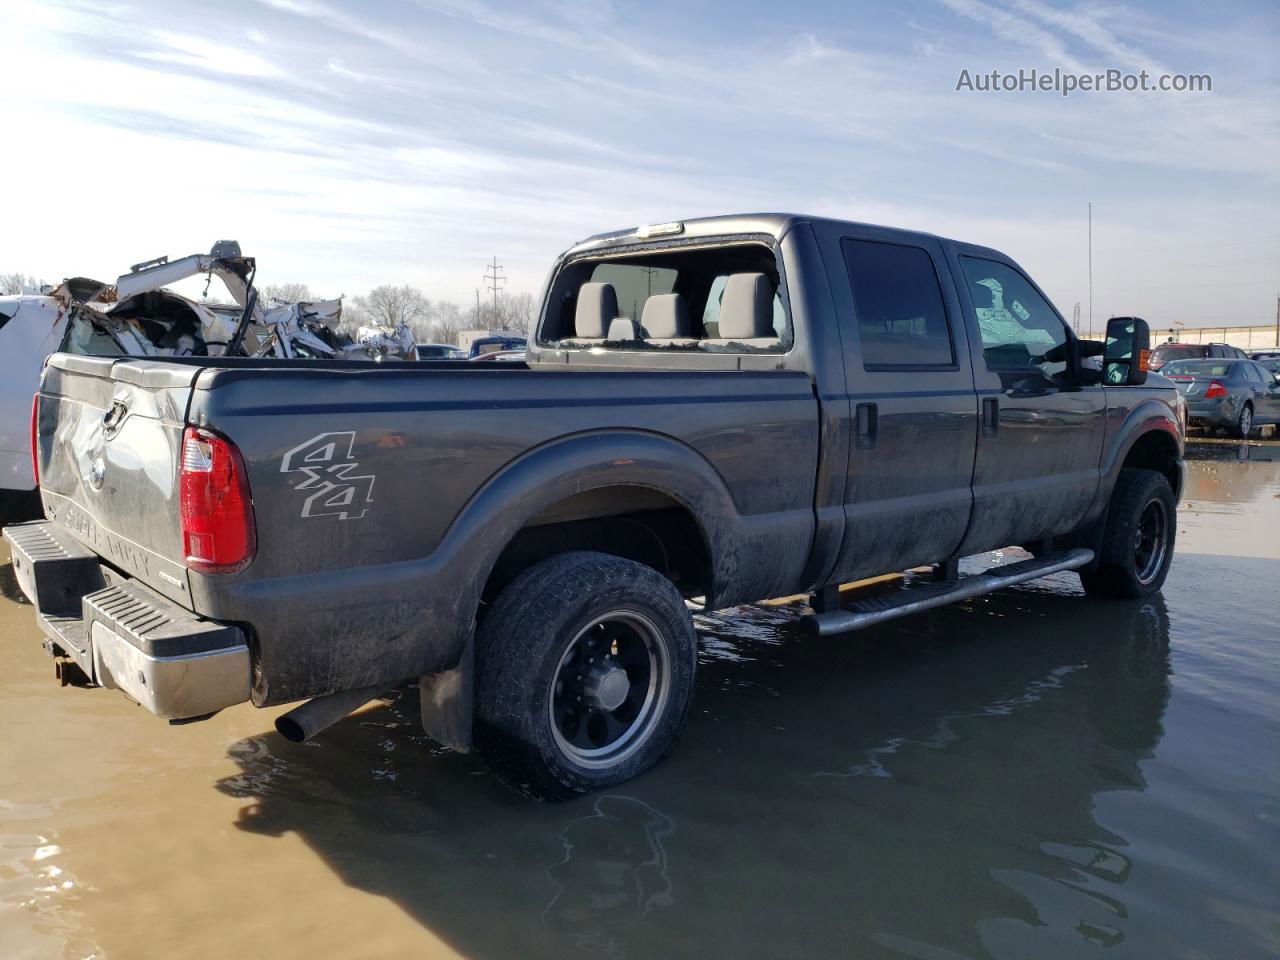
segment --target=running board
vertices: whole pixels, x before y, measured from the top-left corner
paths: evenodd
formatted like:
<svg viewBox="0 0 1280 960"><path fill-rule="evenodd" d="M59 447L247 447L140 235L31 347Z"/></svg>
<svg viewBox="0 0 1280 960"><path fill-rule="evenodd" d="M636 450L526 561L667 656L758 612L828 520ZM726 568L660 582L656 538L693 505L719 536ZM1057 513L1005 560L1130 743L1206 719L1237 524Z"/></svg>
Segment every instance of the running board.
<svg viewBox="0 0 1280 960"><path fill-rule="evenodd" d="M804 617L804 623L814 633L821 636L858 630L889 620L979 596L1007 587L1063 571L1079 569L1094 561L1094 551L1084 548L1077 548L1064 553L1057 553L1002 566L947 582L925 581L888 595L854 601L846 607Z"/></svg>

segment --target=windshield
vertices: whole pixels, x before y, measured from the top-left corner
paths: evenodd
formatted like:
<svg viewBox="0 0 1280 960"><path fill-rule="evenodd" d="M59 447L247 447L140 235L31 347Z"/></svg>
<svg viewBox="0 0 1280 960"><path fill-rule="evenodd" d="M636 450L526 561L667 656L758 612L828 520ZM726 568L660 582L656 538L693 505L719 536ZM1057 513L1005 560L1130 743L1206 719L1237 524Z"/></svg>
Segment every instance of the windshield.
<svg viewBox="0 0 1280 960"><path fill-rule="evenodd" d="M1233 364L1229 361L1205 360L1180 360L1167 363L1160 372L1166 376L1183 375L1210 377L1220 377L1228 375Z"/></svg>
<svg viewBox="0 0 1280 960"><path fill-rule="evenodd" d="M1152 351L1151 362L1157 364L1164 364L1175 360L1202 357L1208 354L1208 347L1195 345L1162 345L1157 347Z"/></svg>

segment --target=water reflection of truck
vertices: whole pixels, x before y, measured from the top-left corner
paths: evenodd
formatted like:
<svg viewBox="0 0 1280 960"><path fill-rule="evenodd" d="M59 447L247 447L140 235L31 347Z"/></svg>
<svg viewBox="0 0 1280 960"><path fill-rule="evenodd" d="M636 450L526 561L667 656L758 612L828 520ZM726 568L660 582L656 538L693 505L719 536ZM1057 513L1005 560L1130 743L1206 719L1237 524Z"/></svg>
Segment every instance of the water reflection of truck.
<svg viewBox="0 0 1280 960"><path fill-rule="evenodd" d="M388 899L463 956L558 958L577 947L597 956L671 957L685 954L690 930L726 957L1043 957L1050 943L1064 956L1138 934L1140 942L1185 946L1181 930L1154 931L1147 898L1184 867L1165 847L1137 846L1116 809L1134 810L1162 738L1170 688L1169 617L1162 597L1105 604L1030 590L1002 592L967 611L955 608L875 629L863 642L808 643L792 609L742 608L696 622L720 652L704 659L695 720L676 762L622 792L610 791L584 806L514 806L449 756L413 757L417 707L411 693L335 730L325 750L298 750L264 735L235 744L230 753L241 769L219 788L247 801L236 826L263 835L293 834L351 887ZM458 872L482 869L487 896L478 899ZM1230 919L1211 924L1198 916L1190 921L1208 945ZM991 947L996 932L1027 938L1016 949ZM372 764L389 764L382 779L367 775Z"/></svg>
<svg viewBox="0 0 1280 960"><path fill-rule="evenodd" d="M220 357L153 359L54 356L44 378L32 429L47 521L7 530L20 577L57 655L170 719L190 719L248 699L262 707L316 697L277 721L285 736L307 738L398 680L420 677L425 729L443 744L479 751L505 779L535 795L558 796L625 781L671 750L688 711L697 643L686 600L714 609L773 596L811 592L817 633L851 630L1066 569L1077 570L1090 594L1144 596L1159 589L1171 560L1183 448L1179 394L1160 378L1145 384L1146 324L1125 317L1125 355L1103 356L1105 373L1082 366L1104 346L1080 340L1015 262L994 250L904 231L796 216L747 216L674 223L602 235L571 248L556 264L526 363L283 363ZM930 564L935 575L893 595L842 605L837 586L853 579ZM1034 557L991 573L960 576L959 558L1006 545L1025 545Z"/></svg>

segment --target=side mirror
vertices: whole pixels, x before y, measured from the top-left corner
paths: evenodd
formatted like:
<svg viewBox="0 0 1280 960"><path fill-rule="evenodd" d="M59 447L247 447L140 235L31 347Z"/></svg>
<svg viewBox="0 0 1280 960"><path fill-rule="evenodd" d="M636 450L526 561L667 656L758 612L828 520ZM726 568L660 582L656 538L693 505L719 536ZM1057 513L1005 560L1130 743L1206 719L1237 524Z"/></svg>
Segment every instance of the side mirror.
<svg viewBox="0 0 1280 960"><path fill-rule="evenodd" d="M1107 385L1140 385L1146 382L1149 367L1150 351L1150 333L1148 323L1136 317L1115 317L1107 322L1105 350L1103 356L1103 382Z"/></svg>

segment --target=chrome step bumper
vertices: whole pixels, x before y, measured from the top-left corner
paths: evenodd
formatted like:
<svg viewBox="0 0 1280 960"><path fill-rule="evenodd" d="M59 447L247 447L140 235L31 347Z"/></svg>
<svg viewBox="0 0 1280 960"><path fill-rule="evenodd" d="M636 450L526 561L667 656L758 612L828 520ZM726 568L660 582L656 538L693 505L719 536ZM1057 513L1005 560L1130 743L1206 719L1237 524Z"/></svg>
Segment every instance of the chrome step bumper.
<svg viewBox="0 0 1280 960"><path fill-rule="evenodd" d="M196 718L249 699L252 660L241 628L204 619L163 597L139 581L127 579L100 563L99 558L53 522L42 521L5 527L3 535L10 545L14 570L20 588L36 608L37 623L48 639L46 646L54 655L71 657L93 684L119 690L163 719L180 720Z"/></svg>

